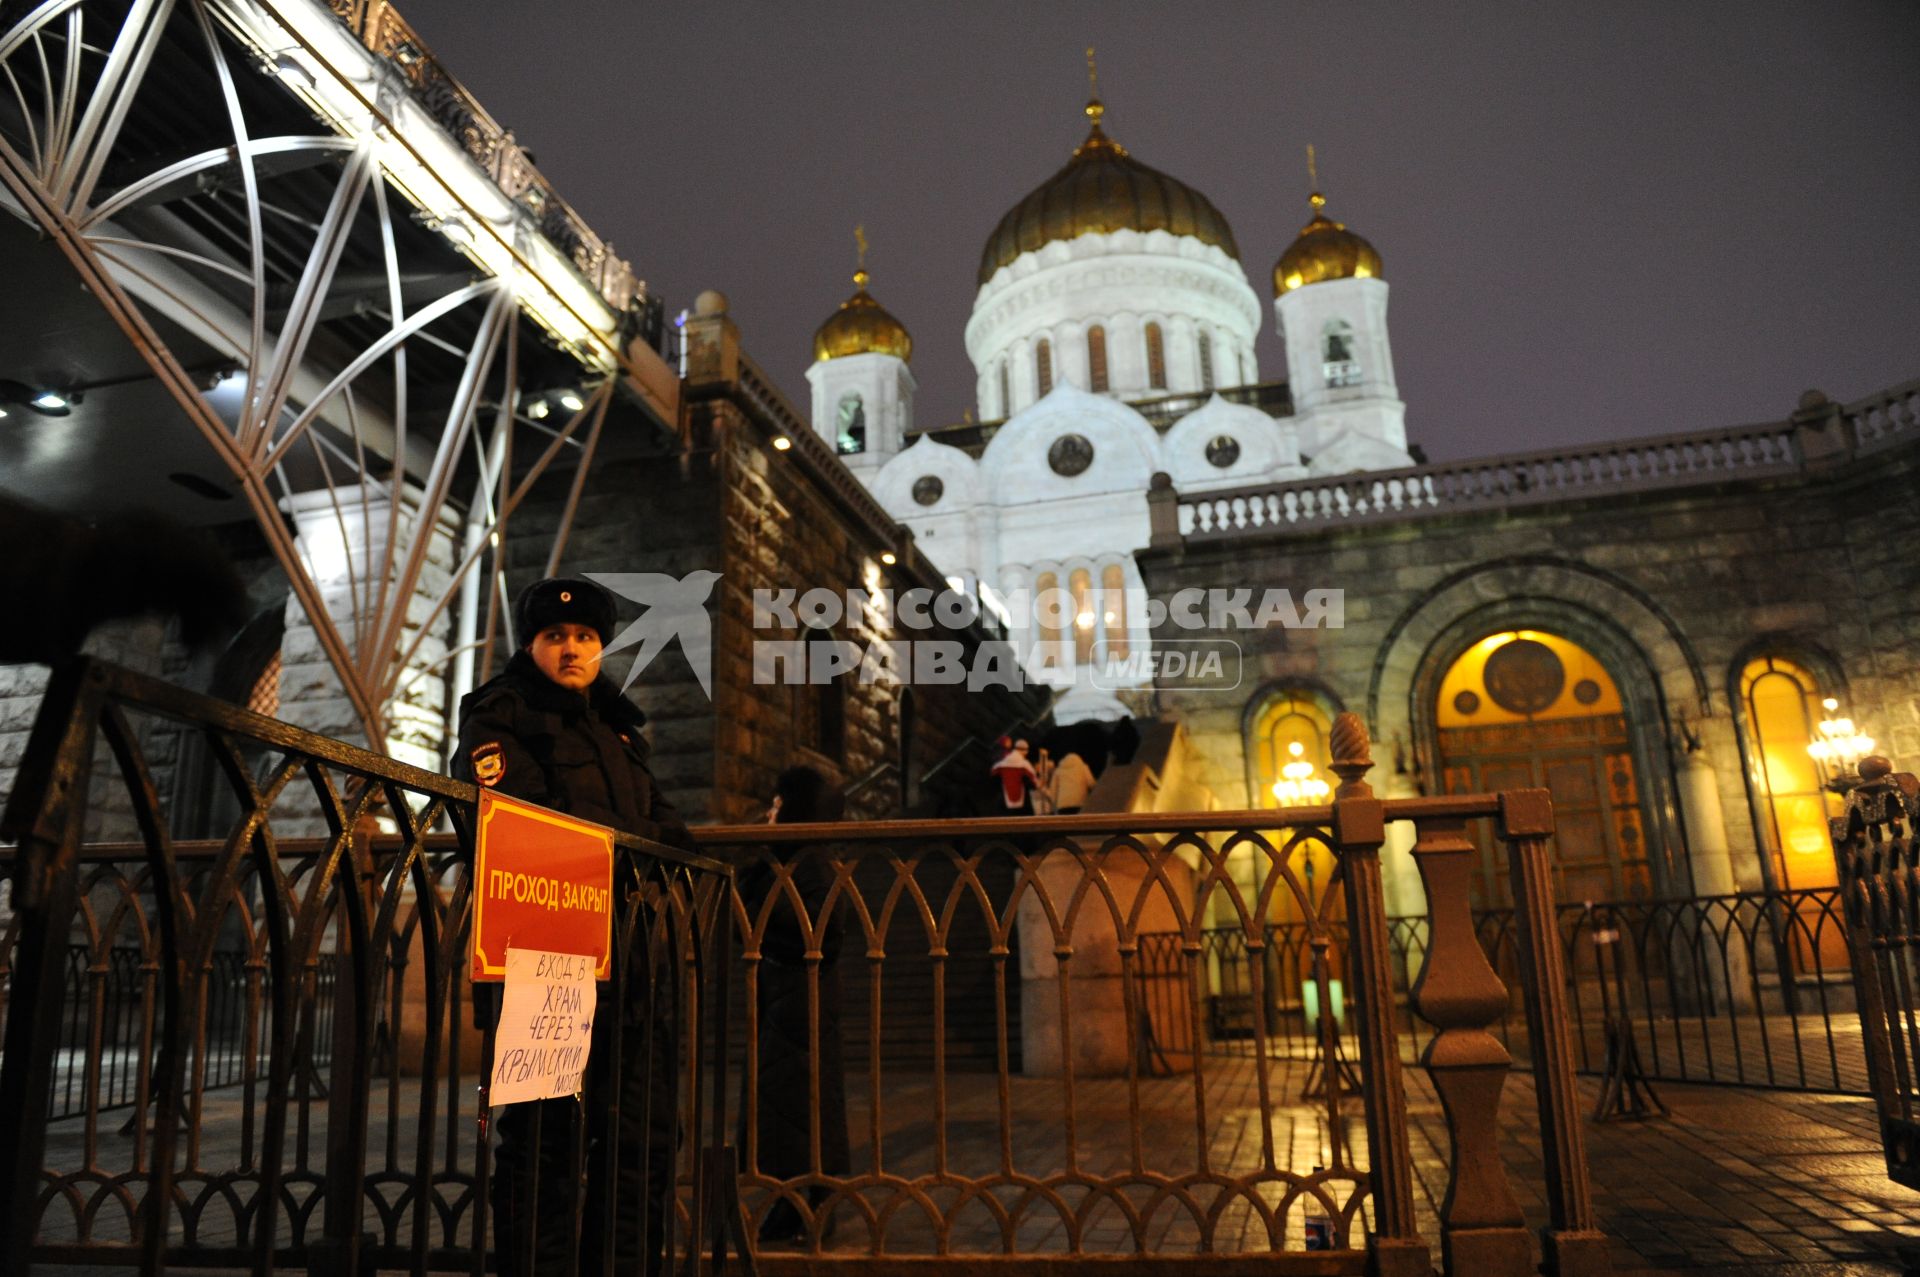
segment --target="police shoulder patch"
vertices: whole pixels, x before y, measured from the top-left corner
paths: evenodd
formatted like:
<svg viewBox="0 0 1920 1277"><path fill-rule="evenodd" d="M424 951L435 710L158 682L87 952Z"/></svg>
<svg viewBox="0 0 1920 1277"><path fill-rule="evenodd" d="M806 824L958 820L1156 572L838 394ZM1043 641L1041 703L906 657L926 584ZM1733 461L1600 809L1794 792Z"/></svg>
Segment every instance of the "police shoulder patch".
<svg viewBox="0 0 1920 1277"><path fill-rule="evenodd" d="M504 777L506 762L500 742L490 741L476 747L470 753L475 778L480 784L490 787L495 786Z"/></svg>

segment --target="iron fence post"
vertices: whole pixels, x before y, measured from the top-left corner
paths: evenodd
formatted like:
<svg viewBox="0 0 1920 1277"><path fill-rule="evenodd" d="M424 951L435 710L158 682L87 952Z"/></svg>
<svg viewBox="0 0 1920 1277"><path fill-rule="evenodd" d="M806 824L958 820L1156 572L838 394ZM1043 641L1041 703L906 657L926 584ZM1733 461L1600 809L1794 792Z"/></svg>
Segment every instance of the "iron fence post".
<svg viewBox="0 0 1920 1277"><path fill-rule="evenodd" d="M1860 783L1847 794L1846 813L1830 823L1846 901L1847 942L1857 995L1865 1058L1890 1179L1920 1189L1920 1124L1915 1118L1917 1052L1910 1054L1906 1043L1920 1026L1920 1002L1907 967L1909 952L1920 947L1912 922L1920 895L1920 871L1916 871L1916 840L1920 838L1920 788L1911 774L1894 775L1889 759L1875 755L1860 762Z"/></svg>
<svg viewBox="0 0 1920 1277"><path fill-rule="evenodd" d="M1596 1227L1579 1101L1574 1085L1572 1051L1566 1011L1566 988L1546 840L1553 832L1552 798L1546 789L1501 792L1498 836L1507 845L1518 949L1536 1092L1551 1223L1543 1232L1547 1271L1559 1277L1597 1277L1612 1272L1606 1236Z"/></svg>
<svg viewBox="0 0 1920 1277"><path fill-rule="evenodd" d="M1384 839L1384 807L1364 778L1371 766L1369 734L1357 714L1341 713L1331 732L1332 769L1341 779L1332 807L1332 841L1342 864L1352 951L1352 982L1356 1003L1376 1232L1368 1238L1369 1272L1376 1277L1429 1277L1432 1254L1415 1224L1406 1102L1392 1009L1394 1005L1379 851Z"/></svg>
<svg viewBox="0 0 1920 1277"><path fill-rule="evenodd" d="M1501 1095L1512 1057L1489 1029L1507 1010L1507 991L1479 942L1470 912L1469 887L1475 850L1462 818L1419 819L1413 853L1427 899L1431 938L1411 995L1421 1014L1439 1030L1421 1056L1444 1111L1452 1152L1446 1195L1441 1204L1444 1271L1457 1277L1497 1274L1525 1277L1532 1269L1532 1247L1522 1210L1513 1195L1498 1147Z"/></svg>
<svg viewBox="0 0 1920 1277"><path fill-rule="evenodd" d="M52 1061L61 1031L68 938L78 896L78 851L83 832L97 723L106 687L105 671L90 661L81 660L56 668L41 703L5 814L0 819L0 842L16 843L11 906L20 916L0 1077L0 1129L9 1133L6 1152L0 1156L0 1233L0 1273L29 1273L32 1245L38 1229ZM171 1166L155 1166L156 1180L170 1178ZM149 1249L144 1267L155 1272L155 1252Z"/></svg>

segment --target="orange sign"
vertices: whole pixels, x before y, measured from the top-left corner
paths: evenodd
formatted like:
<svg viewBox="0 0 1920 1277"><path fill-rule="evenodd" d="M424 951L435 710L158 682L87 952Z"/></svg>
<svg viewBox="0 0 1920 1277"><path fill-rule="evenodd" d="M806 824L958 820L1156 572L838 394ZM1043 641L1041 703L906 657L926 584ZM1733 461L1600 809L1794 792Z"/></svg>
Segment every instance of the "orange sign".
<svg viewBox="0 0 1920 1277"><path fill-rule="evenodd" d="M475 855L471 979L496 982L504 980L509 947L585 955L595 960L597 980L610 978L613 887L613 834L608 829L482 788L480 798Z"/></svg>

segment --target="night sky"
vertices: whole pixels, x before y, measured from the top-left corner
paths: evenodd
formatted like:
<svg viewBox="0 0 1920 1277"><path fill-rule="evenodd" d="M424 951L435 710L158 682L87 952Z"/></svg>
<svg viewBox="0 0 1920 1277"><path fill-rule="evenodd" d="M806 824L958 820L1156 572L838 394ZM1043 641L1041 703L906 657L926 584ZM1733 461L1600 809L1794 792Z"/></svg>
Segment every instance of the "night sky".
<svg viewBox="0 0 1920 1277"><path fill-rule="evenodd" d="M709 286L727 292L748 349L805 411L811 332L851 290L854 223L867 226L874 294L914 333L918 425L956 421L973 403L973 372L962 345L982 245L1002 213L1063 163L1084 134L1085 45L1096 44L1109 132L1142 160L1205 192L1230 220L1264 317L1259 349L1263 378L1285 375L1271 312L1270 266L1308 217L1304 145L1315 143L1330 213L1370 239L1384 256L1395 362L1411 439L1441 459L1784 418L1808 386L1848 400L1920 375L1920 6L1910 3L1349 4L1081 2L668 3L560 0L529 6L402 0L398 5L449 69L536 153L543 172L676 311Z"/></svg>

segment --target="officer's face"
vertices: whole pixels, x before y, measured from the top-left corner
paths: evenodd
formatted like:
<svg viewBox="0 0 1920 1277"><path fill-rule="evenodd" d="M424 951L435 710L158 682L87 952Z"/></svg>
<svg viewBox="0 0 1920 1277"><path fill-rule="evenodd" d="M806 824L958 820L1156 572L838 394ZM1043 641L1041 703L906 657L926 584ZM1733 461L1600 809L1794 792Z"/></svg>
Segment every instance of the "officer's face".
<svg viewBox="0 0 1920 1277"><path fill-rule="evenodd" d="M538 633L529 647L530 655L542 673L555 683L574 690L585 690L599 674L602 646L599 635L592 627L572 623L551 625Z"/></svg>

